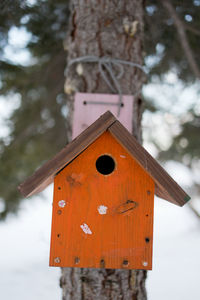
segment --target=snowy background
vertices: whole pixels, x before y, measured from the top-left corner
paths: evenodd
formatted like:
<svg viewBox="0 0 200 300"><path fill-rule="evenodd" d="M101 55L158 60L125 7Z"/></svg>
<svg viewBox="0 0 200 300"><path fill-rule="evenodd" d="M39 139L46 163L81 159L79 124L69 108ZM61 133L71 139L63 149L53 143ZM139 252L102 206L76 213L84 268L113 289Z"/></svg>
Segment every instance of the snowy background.
<svg viewBox="0 0 200 300"><path fill-rule="evenodd" d="M59 287L59 282L60 268L51 268L48 266L49 262L49 251L50 239L52 199L52 186L43 193L43 197L35 197L22 203L18 216L11 216L4 222L0 223L1 250L0 261L0 282L1 300L28 300L61 299L61 291Z"/></svg>

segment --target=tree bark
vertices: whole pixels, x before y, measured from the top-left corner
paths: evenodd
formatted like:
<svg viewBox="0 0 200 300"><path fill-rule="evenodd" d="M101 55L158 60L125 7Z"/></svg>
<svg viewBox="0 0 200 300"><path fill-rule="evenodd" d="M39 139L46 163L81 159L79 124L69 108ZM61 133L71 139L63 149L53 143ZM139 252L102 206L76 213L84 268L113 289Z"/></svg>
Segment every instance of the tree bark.
<svg viewBox="0 0 200 300"><path fill-rule="evenodd" d="M93 55L98 57L107 56L113 58L121 59L137 63L143 65L143 0L75 0L71 0L70 4L71 14L68 34L65 44L68 53L67 56L68 62L74 58L89 55ZM146 271L142 270L127 270L95 269L62 268L62 275L60 281L60 285L63 291L63 300L96 299L126 299L143 300L147 299L145 287ZM84 63L77 65L73 65L67 75L65 85L65 91L68 95L69 99L69 117L72 118L73 112L73 104L74 92L103 93L111 93L109 88L98 71L98 65L94 63ZM144 81L144 75L140 69L127 66L125 66L123 76L119 81L123 94L136 94L141 88ZM133 135L141 142L141 124L140 126L142 100L138 95L134 104L133 129Z"/></svg>

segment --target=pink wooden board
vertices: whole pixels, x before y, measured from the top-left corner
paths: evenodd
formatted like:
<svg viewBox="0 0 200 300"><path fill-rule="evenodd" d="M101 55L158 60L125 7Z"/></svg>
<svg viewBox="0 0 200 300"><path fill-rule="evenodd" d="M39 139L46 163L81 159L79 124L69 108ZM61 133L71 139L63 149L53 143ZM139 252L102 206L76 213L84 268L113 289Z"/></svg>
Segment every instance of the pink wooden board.
<svg viewBox="0 0 200 300"><path fill-rule="evenodd" d="M98 94L80 93L76 93L75 97L74 108L73 124L72 129L72 140L76 137L84 130L93 123L97 119L108 110L113 113L120 122L132 133L132 125L133 107L133 103L134 99L132 95L123 95L122 101L124 106L120 108L120 115L118 116L118 105L111 105L119 102L119 96L111 94ZM91 101L94 102L100 102L113 103L111 104L94 104L86 103Z"/></svg>

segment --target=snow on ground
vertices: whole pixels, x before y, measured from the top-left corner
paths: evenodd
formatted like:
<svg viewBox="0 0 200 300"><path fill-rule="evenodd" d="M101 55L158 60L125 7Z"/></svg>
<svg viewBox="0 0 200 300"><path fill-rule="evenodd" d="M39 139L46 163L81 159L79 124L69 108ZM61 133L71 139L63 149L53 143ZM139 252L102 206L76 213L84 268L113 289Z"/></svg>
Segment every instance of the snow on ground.
<svg viewBox="0 0 200 300"><path fill-rule="evenodd" d="M45 199L37 197L28 200L23 203L18 217L10 216L5 223L0 223L0 235L1 239L0 258L0 291L2 300L42 300L46 299L50 300L61 299L61 291L59 287L60 268L52 268L48 267L51 221L52 186L44 193Z"/></svg>
<svg viewBox="0 0 200 300"><path fill-rule="evenodd" d="M0 288L2 300L42 300L46 299L50 300L61 299L61 291L59 287L60 268L53 268L48 266L50 237L52 198L52 186L44 192L45 199L40 196L27 200L23 203L18 217L9 217L5 223L0 223L1 248L0 253ZM198 300L200 292L199 277L200 262L199 258L200 250L200 223L190 211L187 205L182 208L178 207L160 199L155 199L154 247L153 271L148 272L147 288L149 300Z"/></svg>
<svg viewBox="0 0 200 300"><path fill-rule="evenodd" d="M154 238L154 247L153 270L148 273L147 288L149 298L147 300L198 300L200 296L199 274L200 264L200 221L193 214L186 205L181 208L161 199L155 199Z"/></svg>

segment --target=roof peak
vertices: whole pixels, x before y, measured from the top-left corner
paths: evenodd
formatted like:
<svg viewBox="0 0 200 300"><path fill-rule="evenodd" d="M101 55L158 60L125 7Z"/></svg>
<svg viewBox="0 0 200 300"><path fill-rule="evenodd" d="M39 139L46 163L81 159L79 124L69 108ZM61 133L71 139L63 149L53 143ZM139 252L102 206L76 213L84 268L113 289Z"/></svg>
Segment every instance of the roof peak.
<svg viewBox="0 0 200 300"><path fill-rule="evenodd" d="M95 141L100 136L107 130L111 133L114 138L118 141L151 177L154 180L156 189L155 193L160 197L180 206L184 205L190 198L182 189L171 177L158 163L137 141L119 121L115 117L109 110L98 119L71 142L64 147L56 156L47 162L22 184L19 187L20 192L26 197L33 195L41 191L53 181L55 175Z"/></svg>

